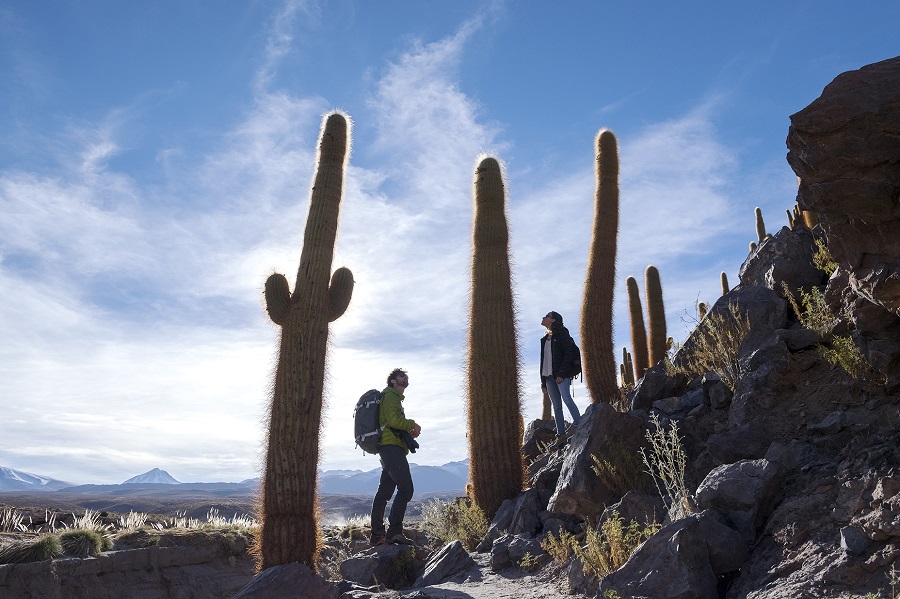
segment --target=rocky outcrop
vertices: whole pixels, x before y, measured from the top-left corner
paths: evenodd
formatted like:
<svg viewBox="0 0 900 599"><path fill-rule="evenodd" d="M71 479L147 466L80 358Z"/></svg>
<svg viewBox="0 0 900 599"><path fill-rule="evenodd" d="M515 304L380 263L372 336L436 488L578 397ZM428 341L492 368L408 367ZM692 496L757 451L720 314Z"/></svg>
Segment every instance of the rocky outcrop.
<svg viewBox="0 0 900 599"><path fill-rule="evenodd" d="M645 425L643 418L630 414L618 412L608 404L600 403L588 406L566 451L556 489L549 502L548 509L560 513L578 515L589 519L598 517L607 506L617 502L622 494L604 485L601 480L592 470L594 463L592 456L602 460L615 453L622 451L633 453L643 444Z"/></svg>
<svg viewBox="0 0 900 599"><path fill-rule="evenodd" d="M831 255L848 274L850 287L858 295L900 317L900 56L839 75L812 104L792 116L787 142L789 150L788 161L801 180L797 200L800 209L817 212L825 230Z"/></svg>

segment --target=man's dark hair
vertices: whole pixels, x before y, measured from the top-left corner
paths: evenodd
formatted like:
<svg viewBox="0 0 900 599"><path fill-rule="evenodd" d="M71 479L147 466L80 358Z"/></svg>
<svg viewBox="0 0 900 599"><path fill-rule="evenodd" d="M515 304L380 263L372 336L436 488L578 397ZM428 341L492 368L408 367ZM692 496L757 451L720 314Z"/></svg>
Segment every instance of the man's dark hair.
<svg viewBox="0 0 900 599"><path fill-rule="evenodd" d="M387 386L392 386L392 381L395 380L398 375L403 374L407 374L407 371L401 368L396 368L388 375L387 382Z"/></svg>

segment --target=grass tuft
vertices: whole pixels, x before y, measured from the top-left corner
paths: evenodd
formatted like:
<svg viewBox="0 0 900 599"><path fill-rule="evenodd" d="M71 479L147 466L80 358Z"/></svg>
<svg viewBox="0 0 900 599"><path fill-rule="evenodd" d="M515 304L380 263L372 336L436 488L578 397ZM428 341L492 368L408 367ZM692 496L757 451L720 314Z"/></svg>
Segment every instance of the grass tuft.
<svg viewBox="0 0 900 599"><path fill-rule="evenodd" d="M422 509L422 529L431 537L445 544L458 539L468 551L472 551L487 533L489 523L485 515L476 505L466 498L460 498L446 503L438 499L424 505Z"/></svg>

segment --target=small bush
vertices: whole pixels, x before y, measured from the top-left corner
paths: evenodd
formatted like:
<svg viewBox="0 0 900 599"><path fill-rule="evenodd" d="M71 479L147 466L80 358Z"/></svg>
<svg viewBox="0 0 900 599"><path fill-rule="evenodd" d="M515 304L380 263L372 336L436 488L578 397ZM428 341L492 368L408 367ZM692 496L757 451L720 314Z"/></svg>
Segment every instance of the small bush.
<svg viewBox="0 0 900 599"><path fill-rule="evenodd" d="M35 540L18 541L4 547L0 548L0 564L24 563L42 561L54 559L63 555L63 549L59 537L53 534L48 534L40 537Z"/></svg>
<svg viewBox="0 0 900 599"><path fill-rule="evenodd" d="M555 563L562 564L566 562L574 553L574 548L577 544L576 540L570 532L563 530L558 538L550 532L541 543L541 547L549 554Z"/></svg>
<svg viewBox="0 0 900 599"><path fill-rule="evenodd" d="M519 567L527 572L534 572L540 567L540 563L537 557L532 555L531 553L526 552L520 560L518 564Z"/></svg>
<svg viewBox="0 0 900 599"><path fill-rule="evenodd" d="M839 318L833 313L827 304L823 293L818 287L814 287L808 292L798 288L800 299L799 303L784 282L782 288L785 295L803 327L816 331L823 337L829 335L839 322ZM817 350L820 356L831 365L840 365L853 379L869 379L878 378L872 366L849 336L835 335L826 343L817 344Z"/></svg>
<svg viewBox="0 0 900 599"><path fill-rule="evenodd" d="M737 304L729 303L727 313L717 312L708 315L697 326L693 352L677 365L670 360L666 360L666 370L671 375L682 373L692 376L700 376L710 372L716 373L725 384L733 391L739 374L738 352L741 344L750 330L749 318L741 313Z"/></svg>
<svg viewBox="0 0 900 599"><path fill-rule="evenodd" d="M833 259L825 243L820 237L815 240L816 250L813 255L813 263L816 268L823 271L830 276L837 270L838 265Z"/></svg>
<svg viewBox="0 0 900 599"><path fill-rule="evenodd" d="M459 539L467 550L472 551L486 534L488 529L489 523L483 512L467 499L463 498L448 502L444 502L437 499L424 505L422 511L422 529L431 537L445 544Z"/></svg>
<svg viewBox="0 0 900 599"><path fill-rule="evenodd" d="M101 534L94 530L70 529L59 534L59 538L63 550L66 555L83 558L91 556L98 556L104 549L108 550L111 549L111 544L104 543L104 538Z"/></svg>
<svg viewBox="0 0 900 599"><path fill-rule="evenodd" d="M589 575L593 574L601 578L621 567L642 542L651 536L659 529L656 525L641 527L639 523L633 520L626 526L618 513L614 512L610 518L603 522L599 529L587 528L585 536L585 545L581 546L576 544L574 548L576 556L582 561L585 573Z"/></svg>
<svg viewBox="0 0 900 599"><path fill-rule="evenodd" d="M678 430L677 422L673 421L668 431L662 428L656 414L651 414L651 421L656 431L646 431L645 435L650 445L650 452L642 447L641 455L648 474L652 477L660 495L668 507L670 520L675 521L695 512L692 494L686 488L684 477L687 458Z"/></svg>

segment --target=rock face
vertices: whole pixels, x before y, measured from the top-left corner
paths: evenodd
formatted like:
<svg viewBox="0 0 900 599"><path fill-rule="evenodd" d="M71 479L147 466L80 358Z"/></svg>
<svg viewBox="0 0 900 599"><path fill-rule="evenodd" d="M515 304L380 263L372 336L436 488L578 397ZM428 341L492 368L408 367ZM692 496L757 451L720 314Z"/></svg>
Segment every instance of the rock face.
<svg viewBox="0 0 900 599"><path fill-rule="evenodd" d="M792 116L787 142L789 150L788 161L801 180L797 200L800 209L817 212L827 233L829 250L842 269L848 271L850 287L860 296L900 316L900 56L839 75L812 104Z"/></svg>
<svg viewBox="0 0 900 599"><path fill-rule="evenodd" d="M18 564L0 565L0 597L39 597L49 599L84 599L100 597L157 597L161 599L221 597L230 597L242 589L252 578L255 567L254 560L248 553L246 541L212 533L196 535L193 544L178 546L156 546L103 553L98 557L79 559L70 558Z"/></svg>

